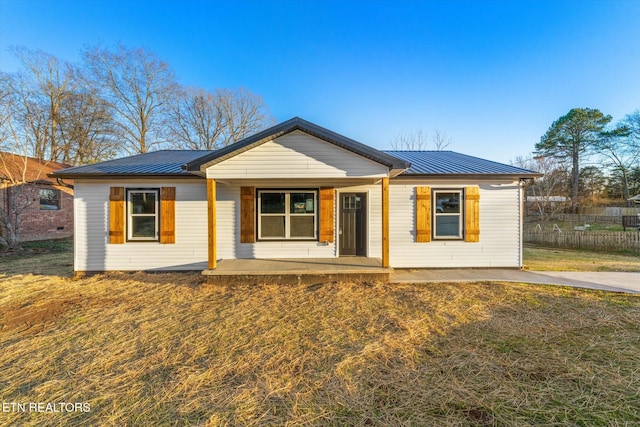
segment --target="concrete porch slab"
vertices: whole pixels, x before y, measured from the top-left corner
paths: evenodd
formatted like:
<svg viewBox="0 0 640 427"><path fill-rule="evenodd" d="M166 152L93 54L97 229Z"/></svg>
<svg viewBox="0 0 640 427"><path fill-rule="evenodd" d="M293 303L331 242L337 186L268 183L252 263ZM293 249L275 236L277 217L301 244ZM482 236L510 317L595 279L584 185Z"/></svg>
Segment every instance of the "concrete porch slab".
<svg viewBox="0 0 640 427"><path fill-rule="evenodd" d="M343 257L339 258L311 258L289 259L231 259L219 261L216 270L205 270L201 273L207 277L209 282L220 283L276 283L287 284L314 283L332 281L388 281L393 269L382 267L381 259L358 257Z"/></svg>

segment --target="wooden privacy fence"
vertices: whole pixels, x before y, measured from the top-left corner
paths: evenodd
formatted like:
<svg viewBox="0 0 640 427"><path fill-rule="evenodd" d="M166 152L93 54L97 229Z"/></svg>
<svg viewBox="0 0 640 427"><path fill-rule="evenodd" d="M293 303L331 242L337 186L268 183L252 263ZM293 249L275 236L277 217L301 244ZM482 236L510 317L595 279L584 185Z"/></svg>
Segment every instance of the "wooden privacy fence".
<svg viewBox="0 0 640 427"><path fill-rule="evenodd" d="M640 254L640 232L572 231L565 232L551 231L524 231L524 242L560 248L581 249L589 249L601 251L632 251Z"/></svg>
<svg viewBox="0 0 640 427"><path fill-rule="evenodd" d="M605 216L609 216L620 217L624 215L636 215L640 214L640 207L578 207L578 214L585 215Z"/></svg>

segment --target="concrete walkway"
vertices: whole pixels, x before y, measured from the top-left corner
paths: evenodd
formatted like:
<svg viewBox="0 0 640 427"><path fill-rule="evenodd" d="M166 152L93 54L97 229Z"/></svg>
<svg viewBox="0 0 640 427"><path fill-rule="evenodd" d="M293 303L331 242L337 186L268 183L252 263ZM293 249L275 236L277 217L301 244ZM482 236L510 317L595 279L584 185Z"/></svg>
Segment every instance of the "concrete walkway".
<svg viewBox="0 0 640 427"><path fill-rule="evenodd" d="M618 292L635 293L640 294L640 273L614 272L577 272L529 271L514 269L427 269L423 270L413 269L396 269L390 276L390 283L416 283L439 282L471 282L494 281L521 282L527 283L561 285Z"/></svg>

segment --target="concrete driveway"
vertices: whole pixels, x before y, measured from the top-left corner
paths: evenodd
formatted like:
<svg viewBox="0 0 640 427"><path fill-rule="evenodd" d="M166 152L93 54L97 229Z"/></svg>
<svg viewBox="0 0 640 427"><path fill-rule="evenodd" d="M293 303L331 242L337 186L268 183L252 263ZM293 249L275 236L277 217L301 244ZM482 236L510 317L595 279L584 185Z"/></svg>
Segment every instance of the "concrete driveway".
<svg viewBox="0 0 640 427"><path fill-rule="evenodd" d="M640 273L618 272L579 272L529 271L513 269L397 269L390 276L390 283L416 283L439 282L471 282L494 281L521 282L539 284L563 285L577 287L627 293L640 293Z"/></svg>

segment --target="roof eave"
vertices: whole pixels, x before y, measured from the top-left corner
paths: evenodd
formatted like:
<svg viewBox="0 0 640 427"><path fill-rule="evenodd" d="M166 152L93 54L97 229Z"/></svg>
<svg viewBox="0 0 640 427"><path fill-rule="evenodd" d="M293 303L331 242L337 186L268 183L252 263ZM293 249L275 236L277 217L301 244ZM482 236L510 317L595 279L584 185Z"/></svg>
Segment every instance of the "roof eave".
<svg viewBox="0 0 640 427"><path fill-rule="evenodd" d="M73 179L100 179L113 178L117 179L138 178L203 178L202 174L194 173L150 173L146 174L140 173L136 174L124 173L99 173L59 174L53 173L46 175L52 178Z"/></svg>
<svg viewBox="0 0 640 427"><path fill-rule="evenodd" d="M512 179L531 178L536 178L544 176L540 173L524 173L520 174L508 173L456 173L422 174L402 173L396 177L399 178L409 179L414 178L453 178L457 179L480 178L489 179L508 178Z"/></svg>

